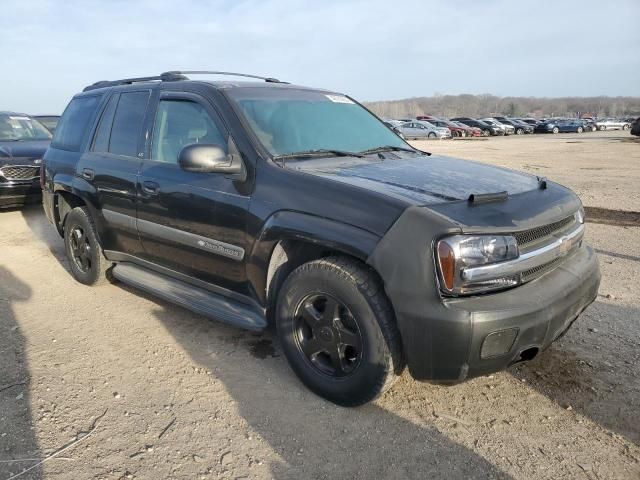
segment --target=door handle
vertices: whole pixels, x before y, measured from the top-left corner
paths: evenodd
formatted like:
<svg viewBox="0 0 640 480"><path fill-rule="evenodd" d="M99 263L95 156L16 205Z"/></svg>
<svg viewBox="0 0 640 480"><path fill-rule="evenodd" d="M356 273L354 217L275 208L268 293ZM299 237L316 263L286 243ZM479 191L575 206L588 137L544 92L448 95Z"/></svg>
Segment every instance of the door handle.
<svg viewBox="0 0 640 480"><path fill-rule="evenodd" d="M142 187L143 192L149 195L157 195L159 190L159 184L155 182L149 181L144 181Z"/></svg>
<svg viewBox="0 0 640 480"><path fill-rule="evenodd" d="M87 180L93 180L95 175L94 171L93 170L88 168L84 168L82 171L82 177Z"/></svg>

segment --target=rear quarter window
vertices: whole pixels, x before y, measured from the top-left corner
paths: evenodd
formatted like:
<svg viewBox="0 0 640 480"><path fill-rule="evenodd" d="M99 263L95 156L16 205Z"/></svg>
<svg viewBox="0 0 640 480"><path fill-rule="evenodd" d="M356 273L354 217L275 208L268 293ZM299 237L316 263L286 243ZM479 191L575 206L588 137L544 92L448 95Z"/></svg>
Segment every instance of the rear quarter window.
<svg viewBox="0 0 640 480"><path fill-rule="evenodd" d="M101 99L100 95L87 96L77 97L71 100L64 112L56 129L51 145L54 148L72 151L79 151L86 135L92 124Z"/></svg>

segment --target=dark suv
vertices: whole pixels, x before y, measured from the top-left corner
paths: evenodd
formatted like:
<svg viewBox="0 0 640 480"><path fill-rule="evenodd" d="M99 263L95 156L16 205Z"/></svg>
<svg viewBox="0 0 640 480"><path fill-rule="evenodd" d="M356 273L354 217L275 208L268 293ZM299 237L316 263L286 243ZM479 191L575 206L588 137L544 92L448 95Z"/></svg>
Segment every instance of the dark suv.
<svg viewBox="0 0 640 480"><path fill-rule="evenodd" d="M109 276L215 319L258 332L275 323L282 348L295 373L313 391L338 404L352 406L373 400L408 366L413 378L452 384L531 359L557 339L596 297L600 277L596 255L583 241L584 216L579 197L561 185L534 176L467 161L431 155L411 147L360 104L343 94L291 85L272 79L256 82L188 80L184 75L200 72L169 72L161 76L96 83L74 97L63 115L45 159L43 174L45 213L63 237L73 276L84 284L95 284Z"/></svg>

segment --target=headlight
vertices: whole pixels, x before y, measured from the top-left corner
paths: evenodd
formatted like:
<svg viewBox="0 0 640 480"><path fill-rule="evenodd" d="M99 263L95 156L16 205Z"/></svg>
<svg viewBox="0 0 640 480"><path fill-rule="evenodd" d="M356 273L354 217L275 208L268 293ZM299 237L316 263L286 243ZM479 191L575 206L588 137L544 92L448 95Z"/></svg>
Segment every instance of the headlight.
<svg viewBox="0 0 640 480"><path fill-rule="evenodd" d="M436 249L436 256L439 272L441 287L447 294L460 295L477 293L500 289L517 285L520 281L519 275L482 281L471 282L464 279L462 273L464 268L502 262L517 258L519 254L516 239L512 236L480 235L475 236L463 235L457 235L439 240Z"/></svg>
<svg viewBox="0 0 640 480"><path fill-rule="evenodd" d="M585 220L585 211L583 206L581 206L579 210L575 213L575 217L579 224L584 224Z"/></svg>

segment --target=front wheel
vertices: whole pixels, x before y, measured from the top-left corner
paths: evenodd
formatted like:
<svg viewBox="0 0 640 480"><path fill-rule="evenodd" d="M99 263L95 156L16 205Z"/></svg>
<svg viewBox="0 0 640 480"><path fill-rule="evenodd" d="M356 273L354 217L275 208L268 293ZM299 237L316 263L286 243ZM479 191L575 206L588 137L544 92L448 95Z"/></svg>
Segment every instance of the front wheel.
<svg viewBox="0 0 640 480"><path fill-rule="evenodd" d="M606 130L606 126L603 125L599 127L600 132L601 131L605 131Z"/></svg>
<svg viewBox="0 0 640 480"><path fill-rule="evenodd" d="M558 134L559 133L559 129L558 127L554 127L552 130L553 135L554 134Z"/></svg>
<svg viewBox="0 0 640 480"><path fill-rule="evenodd" d="M520 128L519 128L516 130L516 134L519 135L523 135L524 133L524 129Z"/></svg>
<svg viewBox="0 0 640 480"><path fill-rule="evenodd" d="M623 125L622 129L624 130L628 130L629 129L629 125L625 125L627 124Z"/></svg>
<svg viewBox="0 0 640 480"><path fill-rule="evenodd" d="M482 135L486 137L490 136L491 134L490 130L486 129L482 131Z"/></svg>
<svg viewBox="0 0 640 480"><path fill-rule="evenodd" d="M578 127L577 129L577 133L583 133L583 129L582 127Z"/></svg>
<svg viewBox="0 0 640 480"><path fill-rule="evenodd" d="M112 265L103 255L102 250L99 244L95 227L87 207L76 207L66 216L64 227L64 239L66 256L69 262L72 275L78 281L86 285L95 285L107 281L107 271Z"/></svg>
<svg viewBox="0 0 640 480"><path fill-rule="evenodd" d="M358 406L373 400L391 386L403 368L400 339L391 306L377 277L367 267L352 260L340 257L329 257L304 264L291 273L279 292L276 313L277 332L284 352L294 372L307 387L320 396L342 406Z"/></svg>
<svg viewBox="0 0 640 480"><path fill-rule="evenodd" d="M438 136L433 132L429 132L428 134L428 138L435 138Z"/></svg>

